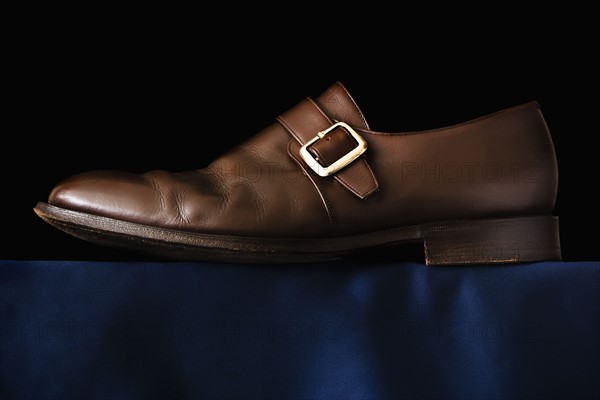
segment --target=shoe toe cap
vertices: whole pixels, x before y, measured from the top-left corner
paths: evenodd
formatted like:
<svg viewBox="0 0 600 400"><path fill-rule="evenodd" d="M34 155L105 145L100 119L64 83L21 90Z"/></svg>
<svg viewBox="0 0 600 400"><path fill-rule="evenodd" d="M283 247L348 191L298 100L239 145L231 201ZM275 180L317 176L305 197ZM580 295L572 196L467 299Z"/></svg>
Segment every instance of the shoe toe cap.
<svg viewBox="0 0 600 400"><path fill-rule="evenodd" d="M76 175L66 179L53 188L47 203L57 207L103 216L128 220L136 220L143 216L156 212L157 205L155 188L141 175L116 171L94 171Z"/></svg>

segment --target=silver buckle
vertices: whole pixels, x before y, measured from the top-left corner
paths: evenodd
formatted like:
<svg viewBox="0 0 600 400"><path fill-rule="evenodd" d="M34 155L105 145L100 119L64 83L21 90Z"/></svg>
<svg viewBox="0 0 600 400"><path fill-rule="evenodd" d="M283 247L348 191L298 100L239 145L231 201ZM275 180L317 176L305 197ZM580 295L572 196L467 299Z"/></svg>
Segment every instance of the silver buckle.
<svg viewBox="0 0 600 400"><path fill-rule="evenodd" d="M308 166L318 175L324 177L334 174L350 164L366 151L367 147L367 142L350 126L343 122L338 122L325 130L317 133L317 136L309 141L300 148L300 155ZM338 127L342 128L348 132L357 141L358 145L349 152L328 166L322 166L312 155L308 150L311 145L323 138L330 132Z"/></svg>

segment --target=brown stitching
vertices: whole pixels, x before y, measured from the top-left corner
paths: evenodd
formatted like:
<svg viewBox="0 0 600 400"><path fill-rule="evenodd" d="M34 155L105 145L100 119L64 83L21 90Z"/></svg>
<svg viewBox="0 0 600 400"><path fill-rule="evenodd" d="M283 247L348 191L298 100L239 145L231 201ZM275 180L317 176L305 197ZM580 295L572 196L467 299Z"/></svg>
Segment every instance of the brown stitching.
<svg viewBox="0 0 600 400"><path fill-rule="evenodd" d="M315 101L310 98L307 98L313 105L323 116L328 122L330 124L332 124L332 121L324 112L316 103Z"/></svg>
<svg viewBox="0 0 600 400"><path fill-rule="evenodd" d="M345 180L339 175L336 175L335 178L340 180L344 184L348 187L347 188L357 195L362 199L366 198L369 195L378 189L379 185L370 167L363 157L360 161L364 163L368 170L371 175L373 182L376 185L364 194L360 192L351 184Z"/></svg>
<svg viewBox="0 0 600 400"><path fill-rule="evenodd" d="M354 99L350 94L346 88L341 82L337 82L337 83L344 91L353 104L359 115L366 127L366 129L370 129L369 125L361 110L358 106Z"/></svg>
<svg viewBox="0 0 600 400"><path fill-rule="evenodd" d="M297 139L297 141L303 144L305 143L302 139L287 123L284 118L280 115L275 119L279 122Z"/></svg>
<svg viewBox="0 0 600 400"><path fill-rule="evenodd" d="M355 187L341 176L341 172L334 175L334 179L338 180L343 185L354 194L363 199L378 189L378 183L373 172L364 158L361 159L367 168L375 185L370 190L363 194ZM283 117L280 114L276 119L294 136L299 143L304 144L306 143L295 130L290 127ZM321 114L326 119L329 124L331 120L311 98L306 98ZM318 157L322 157L318 150L313 148L312 150L316 153ZM351 137L347 131L346 136ZM312 177L310 181L313 181ZM293 156L294 159L297 159Z"/></svg>
<svg viewBox="0 0 600 400"><path fill-rule="evenodd" d="M363 158L361 161L363 161L365 164L370 173L374 183L375 184L371 190L364 194L364 198L368 197L369 195L373 193L379 189L379 184L374 174L374 173L370 167L370 166L366 160L366 159Z"/></svg>

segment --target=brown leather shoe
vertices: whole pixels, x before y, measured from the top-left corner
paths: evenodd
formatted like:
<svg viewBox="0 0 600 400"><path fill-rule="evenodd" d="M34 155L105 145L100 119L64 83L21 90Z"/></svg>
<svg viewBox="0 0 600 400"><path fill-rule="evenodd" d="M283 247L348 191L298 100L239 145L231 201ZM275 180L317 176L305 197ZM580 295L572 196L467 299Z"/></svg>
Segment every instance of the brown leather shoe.
<svg viewBox="0 0 600 400"><path fill-rule="evenodd" d="M336 83L315 99L308 98L278 117L276 122L203 169L176 173L152 171L142 175L115 171L88 172L67 179L54 188L47 203L38 203L34 211L47 222L75 236L97 243L136 249L173 258L236 262L300 262L330 259L366 249L412 241L424 241L426 264L499 263L561 259L557 217L552 216L557 190L557 165L552 141L538 104L533 102L505 110L458 125L427 131L390 133L371 130L358 106L341 83Z"/></svg>

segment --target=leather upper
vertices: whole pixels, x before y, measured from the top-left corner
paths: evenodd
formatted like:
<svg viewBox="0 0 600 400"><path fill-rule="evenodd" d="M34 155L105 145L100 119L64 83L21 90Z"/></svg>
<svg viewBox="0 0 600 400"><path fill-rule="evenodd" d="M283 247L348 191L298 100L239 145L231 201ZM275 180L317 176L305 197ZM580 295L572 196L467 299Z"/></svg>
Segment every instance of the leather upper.
<svg viewBox="0 0 600 400"><path fill-rule="evenodd" d="M187 231L259 237L325 237L350 235L433 221L544 214L551 214L555 203L558 180L556 157L550 135L538 104L532 102L457 125L428 131L388 133L371 130L361 111L344 86L339 81L315 99L304 99L296 106L279 116L273 124L222 156L203 169L181 172L151 171L143 175L117 171L98 171L83 173L67 179L55 187L49 198L49 204L68 209L153 226ZM300 154L300 147L339 120L351 126L369 144L365 153L333 176L321 177L311 170ZM356 146L356 142L345 129L336 129L309 147L308 151L324 166L333 163Z"/></svg>

